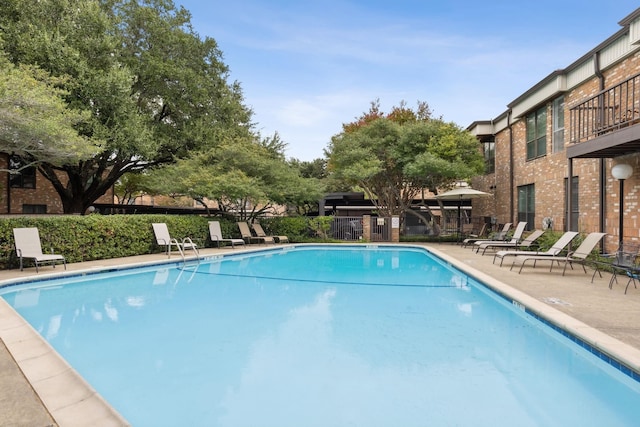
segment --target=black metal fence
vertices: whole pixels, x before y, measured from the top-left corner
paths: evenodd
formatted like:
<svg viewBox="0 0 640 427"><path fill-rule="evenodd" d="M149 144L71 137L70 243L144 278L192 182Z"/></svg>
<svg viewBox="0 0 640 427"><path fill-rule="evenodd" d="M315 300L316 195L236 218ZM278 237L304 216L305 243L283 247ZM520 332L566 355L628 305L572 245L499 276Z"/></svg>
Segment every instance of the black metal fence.
<svg viewBox="0 0 640 427"><path fill-rule="evenodd" d="M335 239L341 240L352 241L362 240L363 236L363 232L362 217L334 217L331 223L330 232L330 236Z"/></svg>
<svg viewBox="0 0 640 427"><path fill-rule="evenodd" d="M377 241L382 242L387 241L391 241L391 218L377 217L359 217L334 217L331 224L330 232L330 236L335 239L347 241L359 241L364 239L364 221L368 218L369 222L370 235L368 241Z"/></svg>
<svg viewBox="0 0 640 427"><path fill-rule="evenodd" d="M138 205L108 204L101 204L97 203L92 206L96 209L94 212L106 215L119 214L126 214L130 215L137 214L160 214L183 215L216 215L221 213L216 209L211 209L207 210L203 208L178 207L164 206Z"/></svg>
<svg viewBox="0 0 640 427"><path fill-rule="evenodd" d="M611 131L640 122L640 73L619 84L603 91L575 106L570 109L570 121L571 127L570 142L577 143L589 140Z"/></svg>
<svg viewBox="0 0 640 427"><path fill-rule="evenodd" d="M391 241L391 219L384 217L370 217L370 227L371 233L370 240L373 241L387 242Z"/></svg>

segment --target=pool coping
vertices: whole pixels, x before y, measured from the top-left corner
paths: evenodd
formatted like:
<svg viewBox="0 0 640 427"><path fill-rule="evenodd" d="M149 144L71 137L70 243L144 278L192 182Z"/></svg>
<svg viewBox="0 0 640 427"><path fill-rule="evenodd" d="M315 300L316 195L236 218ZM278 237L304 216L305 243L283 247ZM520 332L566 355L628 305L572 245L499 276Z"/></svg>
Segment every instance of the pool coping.
<svg viewBox="0 0 640 427"><path fill-rule="evenodd" d="M436 249L430 247L425 249L433 253L454 267L480 282L499 296L505 299L518 308L532 315L542 322L566 336L626 375L640 383L640 350L613 337L538 300L533 297L502 282ZM624 369L625 365L629 370Z"/></svg>
<svg viewBox="0 0 640 427"><path fill-rule="evenodd" d="M90 425L113 426L130 426L129 422L114 408L63 359L51 345L2 298L0 298L0 336L8 350L46 409L60 427ZM618 366L620 370L640 382L640 350L602 332L467 264L433 247L413 245L380 243L366 246L418 248L433 254L451 266L468 275L520 309L524 310L555 329L564 331L590 347L590 351L614 366L618 362L632 370L631 374ZM37 281L92 274L108 271L124 270L181 263L178 259L158 260L126 263L116 266L99 266L56 273L32 275L28 277L0 280L0 288ZM332 244L295 244L221 252L214 255L202 255L199 259L206 260L247 253L251 254L288 248L331 245ZM195 261L195 257L188 257L186 261ZM344 248L350 245L337 244Z"/></svg>

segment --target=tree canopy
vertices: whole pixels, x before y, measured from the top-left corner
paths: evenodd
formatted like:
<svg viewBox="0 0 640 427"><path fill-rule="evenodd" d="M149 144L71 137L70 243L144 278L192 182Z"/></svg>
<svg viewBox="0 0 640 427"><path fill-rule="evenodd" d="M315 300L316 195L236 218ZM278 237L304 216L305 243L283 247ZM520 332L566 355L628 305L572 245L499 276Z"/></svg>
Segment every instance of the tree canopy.
<svg viewBox="0 0 640 427"><path fill-rule="evenodd" d="M212 148L195 152L188 158L179 160L173 165L168 165L151 173L146 182L146 186L151 192L178 195L187 195L208 208L207 200L216 200L218 209L244 220L254 218L265 213L275 213L276 205L288 207L295 209L311 202L317 203L322 195L322 187L317 179L302 177L298 169L285 162L282 151L283 145L279 143L277 138L268 138L257 144L252 138L227 140Z"/></svg>
<svg viewBox="0 0 640 427"><path fill-rule="evenodd" d="M411 208L412 203L425 188L437 194L439 188L445 187L456 181L468 179L484 170L484 163L475 138L455 124L432 118L427 103L419 103L415 112L402 103L386 115L380 112L378 101L371 103L370 110L354 122L343 125L343 131L333 137L326 153L329 159L328 168L333 178L363 189L383 216L398 215L404 213L417 214Z"/></svg>
<svg viewBox="0 0 640 427"><path fill-rule="evenodd" d="M74 162L88 158L97 153L99 148L92 140L79 134L75 127L88 119L84 111L70 109L62 98L66 93L55 86L60 79L51 78L46 72L32 66L15 66L0 56L0 121L0 139L4 151L31 160L34 164L44 161L58 165Z"/></svg>
<svg viewBox="0 0 640 427"><path fill-rule="evenodd" d="M55 86L69 113L76 111L83 120L56 121L73 127L77 132L75 139L68 135L66 148L81 156L87 145L101 148L91 156L83 159L49 161L33 150L20 151L27 162L37 161L38 170L50 181L60 196L66 213L82 212L109 189L125 173L167 164L188 156L191 151L213 146L223 138L244 137L251 131L251 110L244 106L240 85L228 82L228 70L214 39L202 38L191 28L189 13L182 7L176 8L171 0L4 0L0 5L1 47L9 61L16 66L36 66L56 80ZM46 145L53 140L61 141L51 130L49 139L41 138ZM8 82L7 76L1 76L0 81Z"/></svg>

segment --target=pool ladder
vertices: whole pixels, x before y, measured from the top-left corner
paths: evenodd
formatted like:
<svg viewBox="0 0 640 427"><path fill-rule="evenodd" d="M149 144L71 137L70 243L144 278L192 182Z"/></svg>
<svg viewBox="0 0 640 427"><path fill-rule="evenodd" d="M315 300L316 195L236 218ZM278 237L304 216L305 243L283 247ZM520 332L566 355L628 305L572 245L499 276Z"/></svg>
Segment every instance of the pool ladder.
<svg viewBox="0 0 640 427"><path fill-rule="evenodd" d="M200 257L197 245L193 243L192 238L188 237L183 238L181 243L178 242L177 239L171 239L174 241L173 243L177 248L182 258L183 262L183 267L186 266L186 261L187 263L186 257L184 252L185 248L193 250L196 255L196 259L198 266L200 262ZM169 257L170 255L170 248L169 250Z"/></svg>

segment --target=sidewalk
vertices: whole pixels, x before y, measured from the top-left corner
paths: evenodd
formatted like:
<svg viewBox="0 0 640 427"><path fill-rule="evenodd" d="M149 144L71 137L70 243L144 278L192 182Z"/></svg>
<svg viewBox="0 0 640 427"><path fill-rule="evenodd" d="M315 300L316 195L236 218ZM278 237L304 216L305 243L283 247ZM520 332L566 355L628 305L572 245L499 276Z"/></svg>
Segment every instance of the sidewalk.
<svg viewBox="0 0 640 427"><path fill-rule="evenodd" d="M610 273L604 273L591 284L592 269L586 275L580 266L576 266L563 277L559 268L549 273L549 263L540 263L537 268L526 267L521 274L509 270L509 261L502 267L492 264L493 254L482 255L454 244L443 243L425 245L462 270L475 277L524 299L539 312L556 317L563 326L589 338L593 345L618 351L636 367L640 367L640 289L630 288L627 295L623 294L626 280L623 276L612 290L608 288ZM125 421L114 411L50 348L4 301L0 298L0 381L3 391L0 397L0 426L20 426L39 427L60 425L64 427L89 425L114 426L127 425ZM69 264L68 271L94 270L108 267L159 262L167 259L165 254L153 254L126 258ZM54 268L45 265L37 275L34 268L0 271L0 282L17 278L34 276L40 278L63 271L61 265ZM244 249L201 249L202 256L245 251ZM263 245L251 245L247 250L267 247Z"/></svg>

